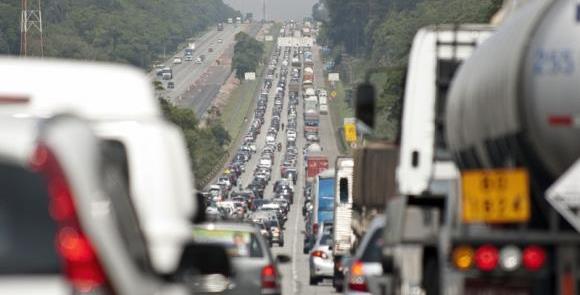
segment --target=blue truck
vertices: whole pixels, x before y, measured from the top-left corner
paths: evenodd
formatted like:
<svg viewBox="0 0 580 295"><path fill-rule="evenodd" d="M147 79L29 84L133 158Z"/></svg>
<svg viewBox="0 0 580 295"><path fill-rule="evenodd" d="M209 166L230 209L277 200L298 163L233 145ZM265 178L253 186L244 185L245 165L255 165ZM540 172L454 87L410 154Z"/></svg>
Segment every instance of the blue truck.
<svg viewBox="0 0 580 295"><path fill-rule="evenodd" d="M335 169L329 169L322 172L315 177L314 190L312 224L314 234L316 235L317 230L322 223L332 223L334 218L334 207L335 185Z"/></svg>

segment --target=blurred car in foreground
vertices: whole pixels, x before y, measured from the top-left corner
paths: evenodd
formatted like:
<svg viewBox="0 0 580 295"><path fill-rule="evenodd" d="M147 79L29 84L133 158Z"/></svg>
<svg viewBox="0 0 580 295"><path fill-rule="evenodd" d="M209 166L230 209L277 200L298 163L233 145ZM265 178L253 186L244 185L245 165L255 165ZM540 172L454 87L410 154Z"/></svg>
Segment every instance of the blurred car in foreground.
<svg viewBox="0 0 580 295"><path fill-rule="evenodd" d="M378 216L373 220L349 264L348 269L345 273L344 286L344 294L358 295L371 294L369 286L369 278L375 276L381 276L383 271L381 263L383 240L383 232L385 224L385 216Z"/></svg>
<svg viewBox="0 0 580 295"><path fill-rule="evenodd" d="M122 171L115 160L114 153L107 144L99 141L87 123L71 116L60 116L49 119L17 119L0 116L0 208L1 247L0 254L0 294L47 294L51 295L80 294L184 294L185 290L156 276L150 264L145 241L138 229L136 218L127 193L127 183L123 182Z"/></svg>
<svg viewBox="0 0 580 295"><path fill-rule="evenodd" d="M130 186L128 190L137 218L137 230L143 234L147 244L147 250L153 269L160 274L170 274L176 270L185 244L190 238L190 221L195 211L193 176L190 168L184 136L178 127L164 119L158 99L154 95L150 79L138 69L126 66L61 60L11 58L3 56L0 60L0 81L0 97L17 98L0 104L0 114L22 118L43 118L64 112L73 114L88 122L98 137L116 150L116 161L124 171L120 177Z"/></svg>
<svg viewBox="0 0 580 295"><path fill-rule="evenodd" d="M280 255L275 258L273 257L267 244L262 235L256 227L252 225L240 223L236 223L220 222L221 223L208 223L196 226L193 233L194 241L198 243L222 244L228 253L234 269L234 282L228 290L224 290L222 294L281 294L281 274L278 268L278 263L284 263L290 260L289 256Z"/></svg>

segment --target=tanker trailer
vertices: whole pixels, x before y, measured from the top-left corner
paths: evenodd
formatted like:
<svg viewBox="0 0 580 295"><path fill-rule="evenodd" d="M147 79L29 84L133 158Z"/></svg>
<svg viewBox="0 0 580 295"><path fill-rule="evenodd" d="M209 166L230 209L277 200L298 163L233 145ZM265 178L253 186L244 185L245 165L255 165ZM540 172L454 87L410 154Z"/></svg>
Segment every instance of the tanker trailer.
<svg viewBox="0 0 580 295"><path fill-rule="evenodd" d="M460 68L453 82L447 102L445 123L447 145L461 173L461 182L454 224L450 224L447 257L447 271L441 275L444 294L578 294L578 269L580 238L572 218L564 218L546 198L546 190L567 171L580 157L580 131L576 117L580 114L580 74L577 70L580 56L580 9L578 1L558 0L549 1L539 0L522 5Z"/></svg>

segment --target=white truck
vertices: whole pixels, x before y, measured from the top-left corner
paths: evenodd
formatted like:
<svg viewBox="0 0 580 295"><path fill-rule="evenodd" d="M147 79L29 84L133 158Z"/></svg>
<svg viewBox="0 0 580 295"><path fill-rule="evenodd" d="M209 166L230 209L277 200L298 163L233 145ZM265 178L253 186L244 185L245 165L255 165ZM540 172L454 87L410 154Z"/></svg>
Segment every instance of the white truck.
<svg viewBox="0 0 580 295"><path fill-rule="evenodd" d="M371 291L386 290L386 294L438 294L439 272L437 261L440 256L439 239L445 240L440 231L443 222L447 216L444 211L449 199L457 192L459 172L445 146L444 109L448 90L457 67L472 54L476 47L492 34L493 28L487 25L440 25L421 28L414 37L410 54L405 88L399 161L396 171L396 183L398 190L396 196L384 196L393 199L387 203L386 214L386 222L383 251L383 277L369 279L368 286Z"/></svg>
<svg viewBox="0 0 580 295"><path fill-rule="evenodd" d="M334 273L333 280L333 285L339 292L343 284L343 274L341 262L343 257L349 254L354 241L354 237L351 225L353 196L352 191L354 162L353 158L347 157L337 157L335 165L335 195L334 206L333 239Z"/></svg>

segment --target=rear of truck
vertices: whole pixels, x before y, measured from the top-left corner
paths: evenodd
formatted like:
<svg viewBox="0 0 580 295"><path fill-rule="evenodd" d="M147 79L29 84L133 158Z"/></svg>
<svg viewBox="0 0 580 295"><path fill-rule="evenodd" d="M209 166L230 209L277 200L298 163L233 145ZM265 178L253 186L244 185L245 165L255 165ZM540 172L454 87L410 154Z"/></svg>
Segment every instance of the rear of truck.
<svg viewBox="0 0 580 295"><path fill-rule="evenodd" d="M461 180L455 202L455 214L449 224L449 240L441 257L446 266L442 270L443 294L578 294L578 276L580 240L577 229L580 223L576 214L580 178L571 173L570 183L575 182L575 186L563 188L558 195L558 181L580 156L580 133L574 119L580 111L580 102L577 97L579 75L577 71L579 40L571 37L580 34L577 12L579 7L575 1L530 1L513 14L498 30L459 70L450 92L446 119L448 147L461 171ZM556 192L551 197L546 191Z"/></svg>

